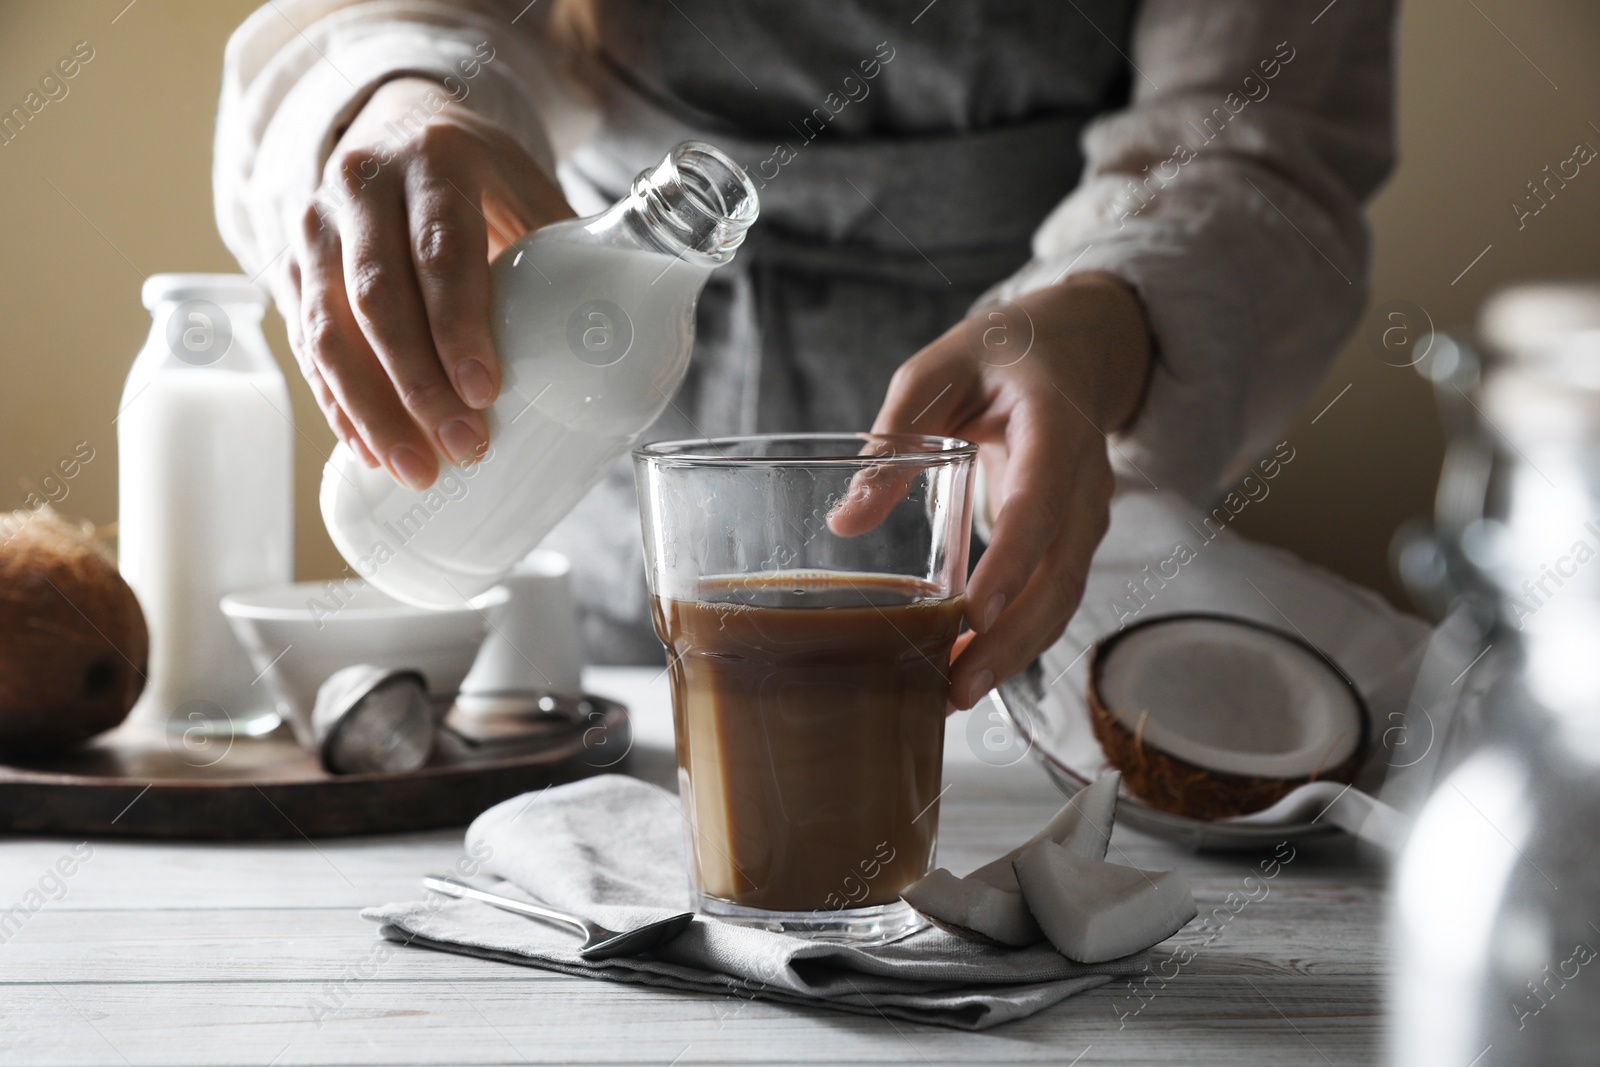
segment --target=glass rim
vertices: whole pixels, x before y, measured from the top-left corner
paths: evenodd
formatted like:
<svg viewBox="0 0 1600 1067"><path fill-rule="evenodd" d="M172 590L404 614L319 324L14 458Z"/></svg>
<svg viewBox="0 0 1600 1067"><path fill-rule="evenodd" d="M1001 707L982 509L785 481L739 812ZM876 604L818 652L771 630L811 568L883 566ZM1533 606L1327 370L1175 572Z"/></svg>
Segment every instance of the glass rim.
<svg viewBox="0 0 1600 1067"><path fill-rule="evenodd" d="M956 437L904 433L837 432L802 432L738 435L658 441L635 448L632 453L635 460L658 466L691 467L877 467L893 465L926 467L973 459L978 454L976 445ZM858 444L873 441L886 442L893 450L886 454L801 455L785 456L761 455L727 455L724 449L754 442L795 442L799 443L848 442Z"/></svg>

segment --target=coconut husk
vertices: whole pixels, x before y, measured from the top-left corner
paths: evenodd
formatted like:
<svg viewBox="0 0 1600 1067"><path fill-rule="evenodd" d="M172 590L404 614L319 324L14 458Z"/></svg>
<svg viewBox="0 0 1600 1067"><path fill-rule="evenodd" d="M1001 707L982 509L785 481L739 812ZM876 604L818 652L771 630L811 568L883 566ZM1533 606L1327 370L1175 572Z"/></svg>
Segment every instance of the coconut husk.
<svg viewBox="0 0 1600 1067"><path fill-rule="evenodd" d="M1227 819L1266 809L1296 788L1312 781L1352 782L1365 759L1369 748L1369 716L1359 690L1326 655L1296 636L1243 619L1211 613L1185 613L1154 618L1131 626L1097 643L1091 652L1087 704L1092 728L1109 764L1121 771L1127 790L1151 807L1168 813L1204 820ZM1352 755L1338 766L1321 768L1309 776L1293 778L1252 777L1206 769L1171 755L1145 742L1143 735L1143 715L1135 715L1132 728L1101 698L1100 683L1105 659L1121 639L1138 629L1182 619L1217 619L1267 631L1307 649L1348 685L1356 700L1361 737Z"/></svg>
<svg viewBox="0 0 1600 1067"><path fill-rule="evenodd" d="M145 686L150 638L137 598L95 540L92 526L66 521L49 508L0 515L0 751L44 749L75 744L122 722Z"/></svg>

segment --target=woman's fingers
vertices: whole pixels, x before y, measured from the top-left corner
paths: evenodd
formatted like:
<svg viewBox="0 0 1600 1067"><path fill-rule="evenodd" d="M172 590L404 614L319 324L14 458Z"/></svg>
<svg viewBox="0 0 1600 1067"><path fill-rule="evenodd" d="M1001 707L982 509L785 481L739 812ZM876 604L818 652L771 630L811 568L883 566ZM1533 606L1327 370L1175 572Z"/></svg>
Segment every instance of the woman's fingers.
<svg viewBox="0 0 1600 1067"><path fill-rule="evenodd" d="M540 166L530 159L518 143L503 130L469 115L463 121L481 124L472 128L487 146L490 165L482 173L482 208L488 233L490 257L497 255L503 248L533 230L557 221L576 217L561 188Z"/></svg>
<svg viewBox="0 0 1600 1067"><path fill-rule="evenodd" d="M868 440L861 450L863 456L882 457L885 461L862 468L853 475L845 493L832 504L827 516L828 528L838 537L855 537L874 529L887 518L922 473L922 468L914 463L897 463L891 458L901 451L895 442L879 439Z"/></svg>
<svg viewBox="0 0 1600 1067"><path fill-rule="evenodd" d="M276 289L278 305L284 318L291 350L316 402L336 436L371 469L379 465L342 409L303 344L300 308L301 269L296 254L287 254L280 286Z"/></svg>
<svg viewBox="0 0 1600 1067"><path fill-rule="evenodd" d="M873 427L873 433L943 435L960 422L960 410L967 405L978 382L977 367L955 340L959 330L952 330L904 363L895 373ZM847 493L834 505L827 518L830 530L840 536L857 536L878 526L904 497L920 472L913 466L887 463L862 469L852 479ZM892 442L870 442L863 453L892 455L896 450Z"/></svg>
<svg viewBox="0 0 1600 1067"><path fill-rule="evenodd" d="M950 658L951 664L947 671L954 677L954 664L978 635L969 629L963 631L958 635L953 644ZM958 710L963 710L955 704L956 689L952 686L946 704L945 712L947 716Z"/></svg>
<svg viewBox="0 0 1600 1067"><path fill-rule="evenodd" d="M1090 457L1083 465L1104 468L1077 480L1070 496L1067 521L1060 526L1039 564L994 626L971 641L954 661L950 702L960 709L970 708L997 682L1021 670L1061 635L1080 601L1092 556L1108 524L1111 475L1103 457Z"/></svg>
<svg viewBox="0 0 1600 1067"><path fill-rule="evenodd" d="M332 391L314 364L306 364L301 370L330 427L345 445L369 468L377 468L380 464L354 427L348 416L339 405Z"/></svg>
<svg viewBox="0 0 1600 1067"><path fill-rule="evenodd" d="M405 195L411 238L410 249L434 350L458 397L473 409L486 409L497 397L502 382L490 332L488 246L485 219L476 201L478 183L464 167L452 176L449 159L461 156L465 134L453 126L431 126L422 131L424 161L407 173Z"/></svg>
<svg viewBox="0 0 1600 1067"><path fill-rule="evenodd" d="M441 455L456 464L472 463L488 446L487 409L503 384L489 324L489 257L533 228L573 215L557 183L547 177L515 139L492 123L445 100L432 80L404 76L385 83L355 116L325 170L325 181L340 186L340 197L314 197L291 262L300 273L279 297L303 371L331 426L365 462L384 465L401 484L423 489L437 478ZM431 116L404 144L390 144L396 122L406 125L421 107Z"/></svg>
<svg viewBox="0 0 1600 1067"><path fill-rule="evenodd" d="M943 434L962 423L972 406L980 375L980 366L964 345L965 327L958 323L898 368L892 378L873 427L875 433L908 433Z"/></svg>
<svg viewBox="0 0 1600 1067"><path fill-rule="evenodd" d="M388 374L375 355L354 316L347 296L341 238L331 219L325 226L316 207L307 209L295 253L301 272L298 321L299 345L347 419L352 433L357 434L371 455L380 460L400 483L420 488L432 483L437 474L437 459L430 444L401 403Z"/></svg>
<svg viewBox="0 0 1600 1067"><path fill-rule="evenodd" d="M994 532L967 586L967 622L976 636L967 637L953 666L951 703L968 708L994 684L1017 672L1060 635L1079 603L1093 553L1108 526L1112 481L1104 434L1127 426L1137 411L1148 379L1153 343L1140 298L1128 284L1111 275L1085 272L1019 298L1034 343L1010 359L998 345L1011 343L1009 329L993 344L994 329L1011 325L1005 315L989 309L963 320L903 366L893 381L874 429L955 434L977 443L988 481ZM851 530L892 502L869 493L848 517Z"/></svg>
<svg viewBox="0 0 1600 1067"><path fill-rule="evenodd" d="M1098 435L1088 444L1066 424L1057 405L1030 397L1014 406L1007 423L1005 437L1008 457L998 510L989 544L968 585L968 624L982 634L996 627L1008 604L1014 602L1064 525L1081 523L1081 518L1067 511L1068 488L1081 477L1074 467L1085 447L1100 447Z"/></svg>
<svg viewBox="0 0 1600 1067"><path fill-rule="evenodd" d="M404 439L381 453L386 463L409 485L419 489L431 484L438 471L434 448L458 464L472 463L487 445L487 425L483 415L466 404L447 377L432 335L412 259L402 178L382 171L369 185L370 195L352 198L338 213L346 288L351 308L364 336L389 378L407 416L428 435L428 449L422 450ZM387 404L367 416L373 421L388 420ZM400 426L383 426L382 433L409 437Z"/></svg>

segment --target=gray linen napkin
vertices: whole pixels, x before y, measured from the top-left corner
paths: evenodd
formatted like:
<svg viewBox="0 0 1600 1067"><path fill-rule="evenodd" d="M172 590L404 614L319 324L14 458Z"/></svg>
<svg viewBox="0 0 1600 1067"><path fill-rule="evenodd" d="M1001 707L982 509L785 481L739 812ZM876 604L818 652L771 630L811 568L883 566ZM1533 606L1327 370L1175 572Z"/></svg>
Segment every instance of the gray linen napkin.
<svg viewBox="0 0 1600 1067"><path fill-rule="evenodd" d="M577 934L474 902L433 897L426 901L394 904L363 910L389 940L574 974L740 998L757 998L978 1030L1032 1014L1078 992L1148 968L1145 953L1094 966L1072 963L1044 944L1024 949L991 948L930 928L878 948L835 945L702 919L650 957L587 962L579 958ZM659 788L623 775L605 775L513 798L485 812L468 828L467 852L502 881L485 887L512 897L532 897L618 930L690 909L683 856L683 828L677 799Z"/></svg>

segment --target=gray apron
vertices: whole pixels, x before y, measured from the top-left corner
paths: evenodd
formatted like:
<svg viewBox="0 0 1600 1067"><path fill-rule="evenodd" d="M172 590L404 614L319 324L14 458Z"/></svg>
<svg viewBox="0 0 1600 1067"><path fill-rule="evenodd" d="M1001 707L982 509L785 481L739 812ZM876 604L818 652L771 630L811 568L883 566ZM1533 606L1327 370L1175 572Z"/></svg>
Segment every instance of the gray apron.
<svg viewBox="0 0 1600 1067"><path fill-rule="evenodd" d="M914 11L879 16L851 3L718 4L680 0L678 5L600 3L601 41L618 86L599 134L569 159L566 176L609 202L623 196L635 175L683 139L708 140L745 165L759 187L761 215L733 262L712 274L698 306L696 344L688 377L645 441L760 432L858 431L870 428L895 368L965 315L980 294L1028 261L1031 233L1079 181L1081 128L1097 114L1126 102L1128 79L1124 58L1136 0L993 2L941 0L909 26ZM543 542L571 557L585 651L596 664L660 662L663 654L650 624L633 472L625 458ZM827 128L805 119L850 74L870 91L844 106ZM886 40L894 55L869 82L859 68ZM781 167L771 161L780 142L791 150Z"/></svg>

